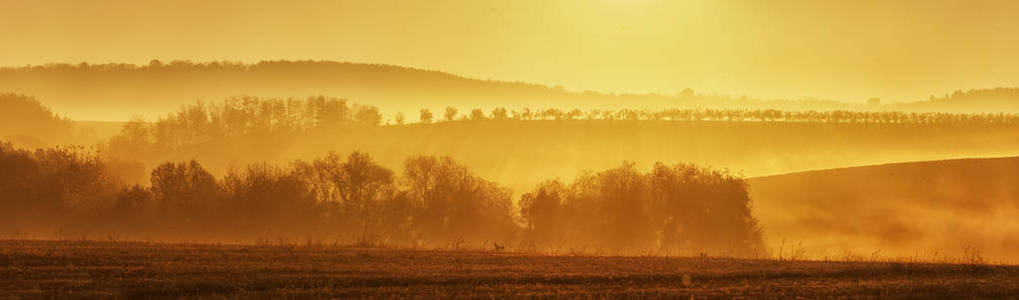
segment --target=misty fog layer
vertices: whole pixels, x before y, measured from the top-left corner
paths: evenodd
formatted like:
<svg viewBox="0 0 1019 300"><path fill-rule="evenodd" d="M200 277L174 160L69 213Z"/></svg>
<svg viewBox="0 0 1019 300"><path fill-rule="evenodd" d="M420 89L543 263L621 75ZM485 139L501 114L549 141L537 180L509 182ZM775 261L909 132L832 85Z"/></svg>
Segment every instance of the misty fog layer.
<svg viewBox="0 0 1019 300"><path fill-rule="evenodd" d="M814 99L806 95L798 99L776 99L766 100L743 96L725 96L698 94L690 89L667 95L645 94L612 94L589 91L567 91L561 88L520 82L506 82L472 79L446 73L387 65L354 64L325 61L265 61L251 65L231 62L194 63L189 61L154 62L143 66L127 64L54 64L38 66L0 68L0 91L33 95L45 100L49 106L77 120L98 121L125 121L136 115L154 117L199 100L210 101L238 95L256 95L268 97L306 97L312 95L344 97L363 103L371 103L388 115L414 112L422 108L437 110L449 105L466 108L481 108L487 111L497 107L516 109L527 107L574 107L584 109L655 109L678 108L820 110L889 110L980 113L1019 112L1019 91L1013 88L963 92L933 96L928 101L900 104L889 101L863 105L864 99L851 99L850 103Z"/></svg>
<svg viewBox="0 0 1019 300"><path fill-rule="evenodd" d="M353 104L343 99L320 97L295 99L236 97L216 102L198 102L153 121L137 119L125 124L122 132L100 148L110 158L136 160L149 167L162 162L196 159L216 174L223 174L231 165L319 157L330 151L365 151L374 154L381 165L396 169L407 156L422 155L449 156L463 162L482 176L500 182L518 192L528 190L547 177L573 178L579 170L610 169L627 160L647 167L656 162L693 162L710 167L730 169L751 177L807 170L891 162L970 157L1007 156L1019 149L1019 116L1008 114L964 114L838 111L804 112L717 110L623 110L495 109L489 112L476 109L470 111L449 107L442 111L419 110L424 122L382 125L384 117L373 105ZM134 173L137 182L145 182L145 173Z"/></svg>
<svg viewBox="0 0 1019 300"><path fill-rule="evenodd" d="M959 256L967 250L975 250L985 257L1000 261L1019 262L1019 221L1015 218L1019 211L1019 158L998 158L994 159L970 159L894 164L807 172L748 179L751 197L755 200L757 213L770 236L769 246L776 250L784 239L787 253L801 247L807 256L815 258L852 256L869 257L874 253L882 257L917 257L922 258Z"/></svg>
<svg viewBox="0 0 1019 300"><path fill-rule="evenodd" d="M48 107L35 98L30 96L6 93L0 93L0 139L8 141L16 145L26 147L42 147L57 144L64 144L93 145L100 141L94 131L90 131L85 128L79 128L76 123L51 111Z"/></svg>
<svg viewBox="0 0 1019 300"><path fill-rule="evenodd" d="M903 203L956 196L959 207L989 207L1006 213L1009 208L997 202L965 201L961 191L986 189L955 178L898 183L931 193L897 194L863 179L843 183L805 184L765 178L751 180L749 198L741 177L889 162L1014 155L1019 147L1019 116L1008 114L965 114L884 112L685 109L637 110L526 108L418 110L418 122L409 122L407 114L396 114L391 122L374 106L331 97L284 98L234 97L212 102L195 102L156 119L134 118L89 154L82 148L29 151L12 150L58 144L81 144L81 126L56 115L31 96L4 95L9 119L34 126L5 126L7 137L31 137L31 143L17 140L6 150L11 168L4 168L10 189L27 185L22 178L48 178L34 187L5 194L29 196L13 198L9 230L55 235L69 228L85 232L172 239L249 240L271 236L310 236L348 241L434 245L511 241L520 247L550 251L667 251L749 256L803 252L810 257L843 256L878 253L886 255L931 257L936 253L954 254L964 247L974 247L993 259L1012 259L1006 251L1012 238L978 228L1011 225L1006 218L987 214L971 218L961 210L888 206L890 196ZM903 238L894 233L910 232L912 237L947 234L936 226L921 227L890 212L950 220L960 234L978 238L961 247L941 238ZM356 185L348 182L351 164L363 170ZM87 203L101 210L66 209L67 203ZM729 171L656 162L688 162ZM332 153L372 153L372 157L353 155L345 160ZM99 211L116 224L95 222ZM854 224L858 217L868 226L835 226L830 224ZM960 185L950 190L940 189L943 182ZM1015 199L1015 194L1003 193L995 199ZM857 188L874 194L854 196ZM638 171L653 166L649 174Z"/></svg>
<svg viewBox="0 0 1019 300"><path fill-rule="evenodd" d="M571 183L564 183L559 180L546 181L530 192L521 196L520 207L527 236L537 243L562 247L576 247L595 248L607 245L638 252L652 249L682 255L708 254L747 257L762 257L768 255L762 244L762 233L751 211L751 202L743 179L726 173L683 164L669 165L658 163L647 173L641 172L631 162L620 167L596 173L584 173Z"/></svg>
<svg viewBox="0 0 1019 300"><path fill-rule="evenodd" d="M151 170L149 185L128 185L117 179L109 165L93 153L74 148L52 148L33 151L15 149L9 144L0 144L0 231L17 236L62 238L95 236L111 238L248 242L275 239L352 243L364 246L487 247L513 246L527 251L551 251L554 246L567 247L572 251L629 254L650 250L763 257L761 234L751 211L743 179L689 165L657 165L650 174L640 174L630 164L581 179L568 190L558 190L554 200L545 194L527 194L522 209L516 207L508 189L472 174L470 170L448 157L420 156L406 158L401 175L375 163L367 154L355 152L344 158L332 153L312 161L295 161L285 166L253 164L231 170L219 179L195 161L163 163ZM557 231L568 235L548 234Z"/></svg>

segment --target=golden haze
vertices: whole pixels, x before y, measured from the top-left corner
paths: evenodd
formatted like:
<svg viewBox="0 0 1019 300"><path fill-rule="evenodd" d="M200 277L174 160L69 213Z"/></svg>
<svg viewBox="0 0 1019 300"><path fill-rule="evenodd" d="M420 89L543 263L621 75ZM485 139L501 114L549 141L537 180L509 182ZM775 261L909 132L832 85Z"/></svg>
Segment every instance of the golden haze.
<svg viewBox="0 0 1019 300"><path fill-rule="evenodd" d="M1019 267L987 265L1019 262L1019 66L1019 1L976 1L692 1L641 0L231 1L26 1L0 0L0 215L0 294L40 296L38 282L53 283L56 299L124 287L138 288L126 298L169 295L264 296L269 275L284 296L402 295L441 285L445 297L467 285L525 296L504 287L559 289L552 282L585 294L600 283L648 289L647 297L726 295L783 292L775 298L835 298L857 292L908 298L962 298L1015 293ZM365 267L408 271L392 265L442 256L407 276L392 273L326 274ZM177 271L199 266L217 278L153 279L150 270ZM87 272L71 261L106 262L121 256L118 270L130 273ZM221 285L223 271L244 274L249 267L262 273ZM119 242L115 239L184 242L176 245ZM245 266L207 265L219 257ZM333 267L324 271L313 261L325 258ZM466 270L447 261L480 263ZM191 264L162 263L183 256ZM334 282L357 284L338 292ZM639 274L624 270L654 264ZM451 275L453 267L476 273Z"/></svg>
<svg viewBox="0 0 1019 300"><path fill-rule="evenodd" d="M814 97L859 102L874 96L890 101L915 101L961 89L1016 85L1019 77L1019 34L1019 3L1007 0L969 1L730 1L603 0L511 1L488 0L468 1L195 1L114 0L110 1L28 1L0 0L0 27L17 29L0 31L0 44L7 45L0 56L0 65L17 66L55 62L122 62L145 64L151 59L223 60L252 62L275 59L318 59L389 64L446 71L470 77L545 83L580 90L676 93L688 87L704 92L772 98Z"/></svg>

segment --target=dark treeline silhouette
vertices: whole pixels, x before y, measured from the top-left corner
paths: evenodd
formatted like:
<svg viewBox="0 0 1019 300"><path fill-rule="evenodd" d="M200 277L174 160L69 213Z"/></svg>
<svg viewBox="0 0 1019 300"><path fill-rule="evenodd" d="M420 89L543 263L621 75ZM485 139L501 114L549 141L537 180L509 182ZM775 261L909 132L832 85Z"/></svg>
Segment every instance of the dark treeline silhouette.
<svg viewBox="0 0 1019 300"><path fill-rule="evenodd" d="M177 111L151 122L136 118L124 124L121 134L110 139L105 148L113 157L137 156L144 153L176 151L186 147L222 143L233 138L254 137L275 137L285 140L298 134L314 130L339 130L370 127L384 124L384 118L376 106L349 104L347 100L320 96L307 98L303 100L244 96L228 98L218 103L199 102L183 106ZM994 126L1019 126L1019 115L1002 113L992 114L972 114L834 111L727 110L707 109L626 110L590 110L530 109L510 110L498 107L487 113L480 109L474 109L467 113L460 113L457 108L450 106L444 110L441 121L517 120L521 121L544 120L676 121L697 122L784 122L817 123L916 124ZM421 109L419 117L420 123L426 124L434 122L434 115L429 109ZM403 114L398 114L396 124L404 124Z"/></svg>
<svg viewBox="0 0 1019 300"><path fill-rule="evenodd" d="M9 143L0 143L0 221L6 231L24 228L55 230L85 221L97 220L96 214L103 207L113 205L117 196L119 186L98 156L88 154L79 148L58 148L40 149L33 152L17 150Z"/></svg>
<svg viewBox="0 0 1019 300"><path fill-rule="evenodd" d="M378 165L366 154L355 152L344 158L333 153L312 161L296 161L285 167L266 164L253 164L231 170L218 179L195 161L162 164L152 169L148 185L130 185L122 183L99 156L79 148L55 148L32 151L16 149L5 143L0 150L0 185L2 225L6 232L88 234L115 234L137 238L150 237L180 239L249 240L261 237L289 236L295 238L361 239L416 244L434 244L460 240L512 240L517 233L511 196L508 190L474 175L465 167L448 158L425 156L407 158L404 173L398 176L390 170Z"/></svg>
<svg viewBox="0 0 1019 300"><path fill-rule="evenodd" d="M217 102L195 102L155 120L136 119L125 123L121 131L98 147L103 157L124 166L118 176L131 179L132 183L148 183L148 170L163 162L196 159L215 176L222 176L231 166L262 162L282 162L319 157L330 151L348 152L358 150L374 153L382 166L397 168L407 156L423 154L456 157L477 172L519 191L535 186L541 178L574 176L573 170L611 168L624 159L646 164L688 156L703 164L740 169L750 176L885 161L921 160L948 157L998 155L1013 148L1019 117L1011 114L963 114L887 112L740 110L542 110L497 108L487 111L449 106L439 110L421 109L418 114L422 121L393 126L376 126L389 123L374 106L352 104L342 99L324 97L286 98L233 97ZM961 146L950 150L940 146L946 142ZM492 159L489 153L504 153L504 159ZM1005 141L993 144L980 142L989 139ZM140 163L131 169L126 167L131 160ZM846 150L860 153L848 156Z"/></svg>
<svg viewBox="0 0 1019 300"><path fill-rule="evenodd" d="M695 253L699 251L746 256L759 255L754 251L763 251L760 228L752 214L746 184L742 179L727 173L684 164L668 165L657 163L649 173L642 173L630 162L621 167L594 174L587 173L568 184L555 180L544 182L533 191L522 196L520 205L527 236L541 244L554 244L605 246L637 250L650 248Z"/></svg>
<svg viewBox="0 0 1019 300"><path fill-rule="evenodd" d="M584 175L568 188L554 181L524 196L522 211L514 207L510 190L475 175L464 166L447 157L421 156L406 158L402 175L375 163L369 155L355 151L345 158L333 153L311 161L295 161L286 166L254 164L232 169L219 179L195 161L164 163L152 169L148 185L125 185L98 155L80 148L52 148L29 151L2 144L0 154L0 228L7 233L67 236L110 236L175 240L250 241L265 238L331 240L371 245L382 243L400 245L457 247L490 243L526 245L538 251L556 245L630 253L652 249L670 249L750 256L749 247L760 245L760 232L750 214L746 188L741 179L726 174L685 165L667 166L658 164L650 174L641 174L630 164L594 175Z"/></svg>

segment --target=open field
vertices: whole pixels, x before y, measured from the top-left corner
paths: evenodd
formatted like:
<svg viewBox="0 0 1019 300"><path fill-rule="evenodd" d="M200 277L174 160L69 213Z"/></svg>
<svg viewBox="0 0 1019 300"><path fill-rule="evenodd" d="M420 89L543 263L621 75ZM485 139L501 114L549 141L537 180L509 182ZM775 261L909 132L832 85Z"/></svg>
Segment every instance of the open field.
<svg viewBox="0 0 1019 300"><path fill-rule="evenodd" d="M1019 210L1019 188L1016 184L1019 173L1019 157L964 159L887 164L812 171L748 179L750 195L755 202L755 211L764 225L770 247L777 249L783 239L787 241L786 248L798 247L813 259L829 255L842 255L848 251L864 256L876 251L882 256L897 257L959 255L967 249L975 249L989 261L1015 263L1019 258L1015 250L1019 245L1019 221L1014 217Z"/></svg>
<svg viewBox="0 0 1019 300"><path fill-rule="evenodd" d="M295 135L222 139L150 155L134 152L124 152L151 167L163 162L196 159L215 174L222 174L233 165L266 162L282 162L320 157L331 151L344 154L359 150L370 153L381 165L399 170L407 157L418 155L449 156L463 163L481 176L511 188L517 194L529 191L542 181L552 178L572 179L585 170L597 171L616 167L624 161L636 162L640 168L648 168L656 162L674 163L687 162L714 168L727 168L748 177L763 176L803 171L898 162L983 157L1013 156L1019 149L1019 130L1011 126L953 126L914 124L880 124L757 122L703 122L594 120L546 121L487 120L377 127L336 131L328 130ZM139 174L139 182L147 182L143 174Z"/></svg>
<svg viewBox="0 0 1019 300"><path fill-rule="evenodd" d="M885 262L843 262L748 260L720 258L630 257L592 256L552 256L484 251L459 251L372 249L334 246L262 246L79 241L0 240L0 294L7 298L38 297L77 298L88 297L133 298L159 296L197 298L222 297L407 297L430 298L468 297L558 297L625 296L724 298L738 296L754 298L833 297L1001 297L1019 294L1019 267L982 265Z"/></svg>

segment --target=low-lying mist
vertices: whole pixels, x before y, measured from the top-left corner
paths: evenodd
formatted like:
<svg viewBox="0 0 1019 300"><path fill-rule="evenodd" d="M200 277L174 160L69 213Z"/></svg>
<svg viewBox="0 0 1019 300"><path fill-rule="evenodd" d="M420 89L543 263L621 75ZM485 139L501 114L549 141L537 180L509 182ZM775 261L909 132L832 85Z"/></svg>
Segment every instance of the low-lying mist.
<svg viewBox="0 0 1019 300"><path fill-rule="evenodd" d="M8 228L50 234L71 228L148 238L236 240L243 241L273 235L329 237L336 240L431 245L511 241L524 248L563 251L637 251L655 248L695 255L700 250L716 254L756 255L807 251L810 258L860 255L931 256L973 246L993 259L1012 259L1006 252L1011 238L986 230L1008 222L1002 216L985 214L971 219L967 207L985 207L990 211L1009 211L1005 204L958 196L983 187L962 185L950 192L941 188L955 179L929 180L889 185L932 192L908 194L889 202L895 193L855 178L852 186L833 182L822 188L761 179L751 180L750 197L741 197L737 178L880 163L1014 155L1019 152L1019 119L1016 115L879 112L675 109L661 110L460 109L418 110L419 123L400 113L388 121L376 107L324 96L298 99L235 97L216 102L197 102L154 120L138 118L124 124L119 133L97 145L88 160L102 165L102 172L74 177L81 183L91 176L114 183L113 188L84 193L100 198L151 203L157 196L156 174L189 174L202 179L218 206L245 214L216 216L210 220L236 219L236 223L143 223L105 227L59 225L65 217L26 217L42 223ZM467 226L484 232L439 234L453 220L446 217L419 218L412 231L404 217L422 214L421 207L393 203L425 203L425 195L409 200L409 158L429 160L447 173L470 173L467 187L444 189L432 196L449 200L464 194L481 202L456 202L455 207L504 207L478 215L448 211L467 220L483 219L500 220L495 227ZM403 176L394 172L384 181L386 200L373 209L404 211L388 221L376 214L363 214L350 206L323 208L322 203L340 203L336 174L313 173L317 165L341 166L347 162L333 153L371 153L372 170L405 170ZM297 226L288 219L319 220L296 212L280 215L285 229L248 224L244 219L274 219L256 211L285 211L292 206L325 214L331 222ZM31 126L9 125L5 132L37 138L38 143L13 143L12 149L76 143L73 127L66 136L34 133ZM697 179L673 199L689 199L668 204L655 180L664 170ZM222 200L291 193L307 188L313 196L277 196L297 204L285 205L268 200L267 208L230 207L244 201ZM7 95L31 111L44 111L25 124L67 124L31 97ZM895 205L942 197L958 197L959 208L922 210ZM730 203L729 208L746 207L745 215L732 208L728 217L716 218L714 204ZM927 219L952 225L953 232L916 225ZM971 241L958 246L936 236L966 236ZM156 220L151 209L126 213L144 220ZM659 165L655 162L691 162L704 167ZM702 238L688 230L698 227L713 227ZM628 191L614 194L597 186L611 186ZM623 179L626 184L604 183L601 178ZM123 233L116 228L138 228L141 233ZM762 232L754 224L752 215L760 215ZM662 207L679 207L683 218ZM876 192L853 197L855 189ZM253 188L255 180L272 188ZM231 191L259 190L241 196ZM1015 199L1014 194L1002 194L1001 199ZM186 199L202 199L206 196L180 196ZM637 171L652 166L651 174ZM218 230L196 230L214 225ZM28 193L27 200L43 197ZM751 212L749 203L761 203ZM868 226L833 226L860 223ZM584 235L595 231L596 240ZM601 215L607 211L627 214Z"/></svg>
<svg viewBox="0 0 1019 300"><path fill-rule="evenodd" d="M146 65L112 63L104 64L50 64L38 66L0 67L0 91L28 94L45 99L51 107L80 121L125 121L136 115L154 117L197 100L214 100L244 94L286 98L319 95L345 97L377 106L383 113L412 112L422 108L439 109L450 105L463 108L481 108L487 111L500 107L515 109L548 106L560 108L601 109L714 109L753 110L776 109L788 111L831 110L976 113L1019 112L1019 88L1004 88L958 91L951 94L932 96L928 99L881 99L865 104L870 99L849 99L845 102L809 98L789 99L762 99L743 96L701 94L687 88L674 94L620 94L589 91L569 91L562 88L530 83L471 79L447 73L388 65L359 64L328 61L264 61L252 64L221 61L205 62L153 60Z"/></svg>
<svg viewBox="0 0 1019 300"><path fill-rule="evenodd" d="M29 96L6 93L0 93L0 138L18 146L35 148L50 146L55 144L76 145L94 145L100 141L95 132L76 126L75 122L52 111L38 100Z"/></svg>
<svg viewBox="0 0 1019 300"><path fill-rule="evenodd" d="M245 242L274 239L338 242L367 246L460 247L485 244L500 249L509 246L528 251L549 251L562 246L575 251L632 254L653 250L677 254L710 253L720 255L765 257L760 231L752 214L745 184L741 178L689 165L656 165L652 172L643 174L630 165L596 174L587 174L567 188L555 180L524 196L523 207L515 206L509 190L478 176L449 157L417 156L406 158L401 175L375 163L369 155L355 151L345 158L333 153L311 161L295 161L286 165L254 164L232 169L218 179L195 161L163 163L151 170L149 185L128 185L113 175L114 170L96 154L73 148L54 148L31 151L15 149L9 144L0 145L0 221L0 232L21 237L109 237L143 239Z"/></svg>
<svg viewBox="0 0 1019 300"><path fill-rule="evenodd" d="M989 260L1019 262L1019 233L1019 222L1015 217L1019 209L1019 158L998 158L994 159L970 159L894 164L808 172L749 179L750 193L756 204L756 211L770 236L769 246L776 251L785 240L785 252L802 251L806 257L814 258L856 256L870 258L870 256L920 258L959 256L968 251L975 251Z"/></svg>
<svg viewBox="0 0 1019 300"><path fill-rule="evenodd" d="M525 110L463 111L450 107L443 111L420 110L424 122L383 125L384 118L374 106L354 104L342 99L319 97L303 99L267 99L241 96L219 102L188 105L155 121L137 119L125 124L123 131L101 147L101 153L109 158L135 160L149 167L165 161L197 160L215 174L222 175L231 165L321 157L330 151L346 152L359 151L372 152L381 165L396 169L408 155L452 156L485 178L489 178L518 191L529 190L546 177L573 178L579 170L611 169L624 160L650 167L654 162L695 162L701 165L732 170L751 177L809 170L892 162L1013 155L1019 148L1019 116L1004 114L962 114L879 112L815 112L684 110L649 111L645 110ZM135 173L136 182L146 182L145 173Z"/></svg>

